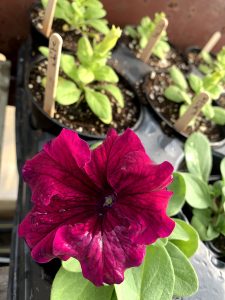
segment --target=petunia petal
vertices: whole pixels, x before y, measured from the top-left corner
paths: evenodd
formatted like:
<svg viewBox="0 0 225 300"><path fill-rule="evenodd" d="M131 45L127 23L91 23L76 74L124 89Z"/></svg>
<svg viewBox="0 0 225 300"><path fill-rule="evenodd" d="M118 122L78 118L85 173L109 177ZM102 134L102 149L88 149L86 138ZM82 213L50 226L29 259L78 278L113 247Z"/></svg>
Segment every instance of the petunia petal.
<svg viewBox="0 0 225 300"><path fill-rule="evenodd" d="M86 164L85 169L88 175L99 188L103 189L107 189L108 187L107 179L106 174L106 170L107 166L108 156L115 141L117 140L118 136L115 130L111 129L108 133L107 135L107 139L99 146L91 152L91 160Z"/></svg>
<svg viewBox="0 0 225 300"><path fill-rule="evenodd" d="M112 169L108 176L108 180L110 184L117 193L123 192L125 194L133 194L146 193L155 190L160 190L164 188L169 185L172 181L172 177L173 167L170 163L166 161L159 165L153 164L144 151L135 151L126 154L117 165L114 169Z"/></svg>
<svg viewBox="0 0 225 300"><path fill-rule="evenodd" d="M63 129L58 137L57 137L48 143L44 146L44 150L51 158L53 160L63 169L69 170L72 174L73 170L76 172L77 168L83 168L86 163L90 160L90 150L88 144L84 140L80 139L77 133L71 130Z"/></svg>
<svg viewBox="0 0 225 300"><path fill-rule="evenodd" d="M25 165L23 169L23 175L24 179L29 185L32 191L32 198L33 202L46 205L48 205L54 196L58 196L65 200L68 199L74 199L78 198L82 200L88 196L86 195L92 195L99 192L96 187L92 184L84 172L74 165L74 169L64 169L58 164L56 160L52 160L44 151L39 152L32 160L28 160Z"/></svg>
<svg viewBox="0 0 225 300"><path fill-rule="evenodd" d="M73 226L65 226L58 230L54 242L54 253L56 256L65 254L66 253L76 258L80 261L84 277L88 279L98 286L103 285L103 283L109 284L120 283L124 280L124 272L126 268L140 265L145 255L145 246L136 243L132 243L127 234L127 228L125 228L116 224L117 220L112 216L110 216L104 226L104 231L100 222L96 219L90 219L86 224L77 224Z"/></svg>
<svg viewBox="0 0 225 300"><path fill-rule="evenodd" d="M127 129L122 135L118 136L115 130L110 130L105 141L97 148L92 152L91 159L89 163L84 167L87 173L99 187L107 189L108 179L115 168L120 165L124 158L128 153L132 153L139 150L145 153L145 151L141 142L137 135L132 132L134 131ZM146 155L149 161L151 160Z"/></svg>

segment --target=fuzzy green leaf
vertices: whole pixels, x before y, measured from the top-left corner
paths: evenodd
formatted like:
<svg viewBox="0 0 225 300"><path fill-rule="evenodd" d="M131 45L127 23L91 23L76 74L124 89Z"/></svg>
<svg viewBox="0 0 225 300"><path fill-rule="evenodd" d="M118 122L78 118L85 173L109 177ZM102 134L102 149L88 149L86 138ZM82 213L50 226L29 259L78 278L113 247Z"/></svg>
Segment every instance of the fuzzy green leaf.
<svg viewBox="0 0 225 300"><path fill-rule="evenodd" d="M103 8L97 7L88 7L85 12L84 14L84 18L87 19L98 19L102 18L106 16L106 12Z"/></svg>
<svg viewBox="0 0 225 300"><path fill-rule="evenodd" d="M95 54L99 56L100 57L104 57L113 49L121 35L122 32L120 28L113 25L111 29L107 34L102 41L95 46L94 49Z"/></svg>
<svg viewBox="0 0 225 300"><path fill-rule="evenodd" d="M206 182L208 182L209 176L211 172L212 166L212 154L211 147L209 141L206 136L199 132L194 132L196 133L191 134L187 140L185 144L184 150L185 152L185 158L188 170L190 173L198 177Z"/></svg>
<svg viewBox="0 0 225 300"><path fill-rule="evenodd" d="M118 300L138 300L142 299L147 300L157 300L172 299L173 294L174 282L174 273L170 257L164 247L152 246L148 247L144 262L140 267L128 269L125 273L125 278L124 282L119 285L115 285L115 288Z"/></svg>
<svg viewBox="0 0 225 300"><path fill-rule="evenodd" d="M111 300L112 295L114 290L114 286L105 286L96 288L92 283L83 277L82 273L69 272L65 270L61 267L57 273L54 279L51 292L51 300L60 300L64 299L73 300L91 300L89 299L96 300Z"/></svg>
<svg viewBox="0 0 225 300"><path fill-rule="evenodd" d="M203 84L202 79L194 74L192 73L191 73L188 78L189 83L193 91L197 94L201 91Z"/></svg>
<svg viewBox="0 0 225 300"><path fill-rule="evenodd" d="M60 65L64 73L70 78L76 82L77 80L78 82L77 68L74 57L72 55L66 54L62 54L61 56Z"/></svg>
<svg viewBox="0 0 225 300"><path fill-rule="evenodd" d="M195 208L203 209L209 207L210 207L211 203L210 194L207 184L196 176L192 174L186 173L181 173L185 181L186 187L186 193L185 197L188 204Z"/></svg>
<svg viewBox="0 0 225 300"><path fill-rule="evenodd" d="M225 125L225 109L221 107L215 107L213 106L214 113L214 117L212 119L213 122L219 125Z"/></svg>
<svg viewBox="0 0 225 300"><path fill-rule="evenodd" d="M169 237L169 241L173 243L175 245L188 257L190 257L194 255L198 248L199 238L197 233L193 227L185 222L179 219L174 219L175 223L176 221L175 233L173 234ZM183 231L179 230L182 228Z"/></svg>
<svg viewBox="0 0 225 300"><path fill-rule="evenodd" d="M172 262L175 276L175 282L173 294L177 297L183 297L190 296L196 293L198 289L198 278L196 273L194 269L189 261L182 251L181 251L173 244L169 242L166 246L166 250L168 251L170 258Z"/></svg>
<svg viewBox="0 0 225 300"><path fill-rule="evenodd" d="M181 174L177 173L173 173L173 183L169 185L168 190L172 191L173 193L173 195L169 202L169 204L167 210L167 214L170 216L176 215L181 209L185 202L185 197L186 189L185 182Z"/></svg>
<svg viewBox="0 0 225 300"><path fill-rule="evenodd" d="M102 85L97 87L108 92L116 99L121 108L122 107L123 109L124 105L124 99L123 95L121 91L117 86L113 85L112 85L106 84L108 85Z"/></svg>
<svg viewBox="0 0 225 300"><path fill-rule="evenodd" d="M103 122L107 124L110 124L112 120L112 111L111 104L107 96L100 93L90 88L85 88L85 98L86 100L88 105L94 114Z"/></svg>
<svg viewBox="0 0 225 300"><path fill-rule="evenodd" d="M93 70L94 76L95 76L95 80L106 82L115 83L117 83L119 79L117 75L113 69L109 66L103 66L98 68L97 68Z"/></svg>
<svg viewBox="0 0 225 300"><path fill-rule="evenodd" d="M82 65L78 67L77 73L78 77L81 82L86 85L87 84L88 84L94 81L95 77L93 72L89 69L84 67Z"/></svg>
<svg viewBox="0 0 225 300"><path fill-rule="evenodd" d="M63 269L64 269L69 272L82 272L80 264L78 260L72 257L66 261L62 261L62 265Z"/></svg>
<svg viewBox="0 0 225 300"><path fill-rule="evenodd" d="M93 49L89 40L87 37L81 37L78 42L78 44L77 55L80 62L85 66L85 65L89 65L93 56Z"/></svg>
<svg viewBox="0 0 225 300"><path fill-rule="evenodd" d="M108 28L107 21L105 20L101 20L98 19L94 20L87 20L86 23L88 25L91 27L92 27L99 32L106 35L109 31L109 26Z"/></svg>
<svg viewBox="0 0 225 300"><path fill-rule="evenodd" d="M59 104L64 105L70 105L75 103L80 99L81 91L82 90L78 89L75 83L69 80L67 80L61 77L59 77L57 88L56 96L56 100Z"/></svg>
<svg viewBox="0 0 225 300"><path fill-rule="evenodd" d="M187 102L189 105L191 102L191 100L188 94L178 87L174 85L170 85L172 86L167 87L165 91L164 92L164 96L168 99L174 102L178 103Z"/></svg>
<svg viewBox="0 0 225 300"><path fill-rule="evenodd" d="M188 85L185 77L181 71L176 66L172 66L169 71L170 73L170 75L174 83L183 90L186 91L188 87Z"/></svg>

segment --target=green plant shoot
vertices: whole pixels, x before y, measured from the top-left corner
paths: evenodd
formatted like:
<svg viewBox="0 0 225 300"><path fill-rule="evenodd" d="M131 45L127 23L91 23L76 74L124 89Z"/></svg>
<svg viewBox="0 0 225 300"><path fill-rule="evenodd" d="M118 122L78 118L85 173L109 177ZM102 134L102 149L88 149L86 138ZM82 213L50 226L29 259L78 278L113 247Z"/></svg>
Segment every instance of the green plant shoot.
<svg viewBox="0 0 225 300"><path fill-rule="evenodd" d="M57 0L55 15L54 18L64 20L69 26L68 30L75 30L83 34L91 35L90 29L93 29L98 32L103 34L107 34L109 30L107 23L107 20L103 18L106 16L106 12L103 7L101 1L97 0ZM47 6L48 0L41 0L42 4L44 8Z"/></svg>
<svg viewBox="0 0 225 300"><path fill-rule="evenodd" d="M225 109L221 107L214 106L212 100L217 100L223 91L223 88L221 83L225 75L225 69L216 71L202 78L192 73L188 77L188 82L182 72L175 66L172 66L169 71L172 82L170 86L166 88L164 92L164 96L169 100L181 104L180 108L179 115L182 116L192 103L193 99L201 92L207 92L210 98L209 102L202 108L202 112L207 119L211 120L215 123L219 125L225 125Z"/></svg>
<svg viewBox="0 0 225 300"><path fill-rule="evenodd" d="M125 34L129 36L137 42L139 50L141 50L145 48L149 40L149 39L154 31L156 26L160 20L166 17L167 16L163 13L156 13L154 19L155 20L151 20L149 17L143 17L141 20L140 24L135 28L131 26L126 26L125 29ZM160 39L153 49L153 54L156 56L160 59L164 59L169 51L170 51L170 46L168 42L168 39L167 34L164 30Z"/></svg>
<svg viewBox="0 0 225 300"><path fill-rule="evenodd" d="M107 61L110 56L110 51L114 48L121 33L121 29L114 26L112 28L101 42L91 44L87 36L80 38L78 44L78 48L75 59L74 56L67 54L62 54L61 59L60 68L66 76L68 78L59 77L56 95L56 101L62 105L70 105L75 103L79 104L81 101L85 100L92 111L100 120L106 124L110 124L112 120L112 110L111 103L107 95L111 94L121 108L124 106L124 100L122 92L117 86L119 78L115 72L107 63ZM42 54L47 57L48 55L48 48L44 47L40 47L39 49ZM45 85L45 78L43 81L43 85Z"/></svg>

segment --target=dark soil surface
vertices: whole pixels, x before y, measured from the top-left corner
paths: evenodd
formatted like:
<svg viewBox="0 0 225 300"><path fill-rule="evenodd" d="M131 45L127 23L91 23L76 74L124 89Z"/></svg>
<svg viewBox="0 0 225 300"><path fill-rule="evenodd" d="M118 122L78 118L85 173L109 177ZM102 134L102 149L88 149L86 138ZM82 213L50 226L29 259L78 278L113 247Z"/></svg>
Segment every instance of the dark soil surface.
<svg viewBox="0 0 225 300"><path fill-rule="evenodd" d="M113 116L113 122L109 125L102 123L92 112L87 105L85 100L82 100L79 105L75 104L68 106L64 106L56 103L54 119L63 125L83 134L90 134L100 136L107 133L109 128L115 128L119 132L123 131L124 129L133 127L136 123L139 117L140 111L140 105L135 94L124 80L121 78L118 85L123 93L125 105L123 109L118 105L116 100L109 94L107 94L112 104ZM46 76L47 64L47 60L42 60L31 70L28 87L32 94L34 100L39 104L41 108L43 107L44 93L44 89L41 83L42 78ZM64 74L60 72L60 76L67 78Z"/></svg>
<svg viewBox="0 0 225 300"><path fill-rule="evenodd" d="M167 69L173 65L175 65L180 69L186 72L190 69L189 68L185 61L183 57L176 49L171 46L171 50L170 51L165 59L161 60L154 55L151 56L148 62L148 64L156 70ZM140 51L138 43L138 40L133 39L128 36L124 34L121 39L121 42L125 43L128 48L133 51L137 57L138 58L140 58L141 51Z"/></svg>
<svg viewBox="0 0 225 300"><path fill-rule="evenodd" d="M159 116L161 117L161 124L163 128L167 124L172 127L178 118L179 120L179 112L180 104L171 101L166 99L163 94L166 87L168 87L171 82L171 80L167 72L162 71L159 73L152 71L146 78L143 85L143 90L146 96L148 102ZM218 142L224 138L224 134L222 132L222 126L217 125L208 120L200 113L196 118L195 122L196 123L188 126L184 133L185 136L189 136L192 132L199 131L207 135L211 142ZM190 96L194 95L190 91Z"/></svg>

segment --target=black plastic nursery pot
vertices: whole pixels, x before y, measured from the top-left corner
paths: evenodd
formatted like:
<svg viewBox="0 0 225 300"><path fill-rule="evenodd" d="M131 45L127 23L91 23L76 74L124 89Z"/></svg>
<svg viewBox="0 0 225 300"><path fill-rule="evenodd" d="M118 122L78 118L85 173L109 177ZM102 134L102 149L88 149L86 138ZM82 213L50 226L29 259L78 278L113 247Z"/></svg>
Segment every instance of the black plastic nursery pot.
<svg viewBox="0 0 225 300"><path fill-rule="evenodd" d="M26 84L25 88L27 97L29 102L32 103L32 110L31 114L32 118L32 123L34 127L44 130L56 135L64 128L72 129L78 133L82 138L87 139L104 139L106 135L104 134L92 132L91 130L88 130L89 123L88 116L92 120L94 117L94 122L100 126L100 121L96 121L97 117L96 118L87 106L83 108L83 118L79 121L79 113L77 116L77 120L73 121L69 119L73 117L72 113L68 106L66 112L70 113L69 117L64 116L64 110L62 113L63 106L57 107L56 103L56 109L58 109L55 114L54 118L51 118L43 109L41 104L34 95L35 84L37 90L36 94L40 95L39 91L42 90L41 95L43 101L44 88L40 85L42 84L34 82L34 88L32 80L32 88L30 88L31 83L30 78L34 68L38 69L41 64L45 61L47 62L45 58L39 56L35 59L30 68L26 69ZM121 115L121 119L117 118L117 122L115 126L119 125L122 130L126 128L122 126L123 122L122 118L130 115L130 123L132 123L132 126L126 126L131 127L135 132L142 126L143 120L143 107L141 104L141 100L136 93L135 89L125 80L122 77L121 80L124 84L125 88L125 110L128 113ZM61 119L57 119L56 115L57 116L61 114ZM126 103L127 98L130 102L132 99L132 103ZM106 133L110 125L104 129ZM74 106L73 112L76 111L76 106ZM95 125L91 122L90 127ZM132 97L128 94L131 93Z"/></svg>

